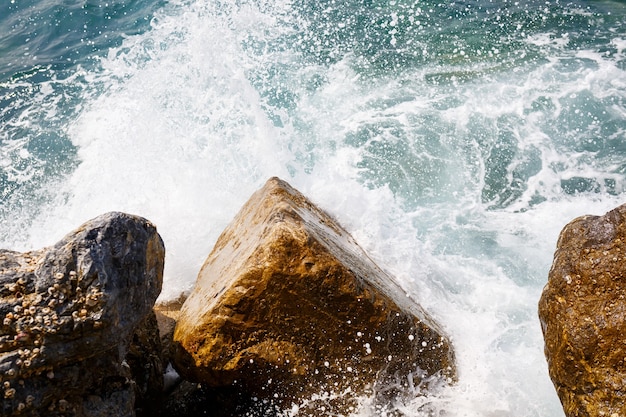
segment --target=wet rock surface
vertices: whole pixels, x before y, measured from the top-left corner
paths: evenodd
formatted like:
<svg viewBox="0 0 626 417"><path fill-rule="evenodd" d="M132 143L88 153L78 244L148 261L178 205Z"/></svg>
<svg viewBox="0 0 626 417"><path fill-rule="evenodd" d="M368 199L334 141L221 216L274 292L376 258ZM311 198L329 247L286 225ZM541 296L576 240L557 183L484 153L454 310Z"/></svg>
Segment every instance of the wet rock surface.
<svg viewBox="0 0 626 417"><path fill-rule="evenodd" d="M139 324L151 322L150 314L155 301L161 290L164 254L163 243L154 226L145 219L121 213L107 213L86 223L53 246L28 253L0 250L0 375L1 416L134 416L135 396L157 388L149 375L137 379L143 385L137 388L131 367L125 359L134 338L139 350L160 349L154 340L154 332L146 329L156 328L156 324L143 326L147 334L134 336ZM145 359L137 358L132 366L146 369ZM155 368L146 373L158 374L162 371Z"/></svg>
<svg viewBox="0 0 626 417"><path fill-rule="evenodd" d="M545 341L545 354L548 362L550 375L563 406L565 413L568 417L606 416L626 416L626 401L624 395L626 384L626 267L626 204L600 216L584 216L571 221L561 232L549 278L539 303L539 314Z"/></svg>
<svg viewBox="0 0 626 417"><path fill-rule="evenodd" d="M137 327L132 337L128 352L124 358L130 368L131 376L134 384L135 400L134 408L137 417L154 417L158 414L162 404L162 396L164 388L164 381L163 374L168 362L164 362L163 349L156 313L152 310Z"/></svg>
<svg viewBox="0 0 626 417"><path fill-rule="evenodd" d="M449 342L439 327L392 279L372 261L341 226L285 182L273 177L246 204L220 237L200 272L194 289L182 307L174 335L174 365L182 377L190 381L202 383L202 389L229 390L233 387L242 400L250 399L264 403L264 407L296 405L300 415L346 414L352 410L359 395L375 395L384 401L396 395L390 387L411 385L417 387L434 376L450 381L455 379L454 354Z"/></svg>

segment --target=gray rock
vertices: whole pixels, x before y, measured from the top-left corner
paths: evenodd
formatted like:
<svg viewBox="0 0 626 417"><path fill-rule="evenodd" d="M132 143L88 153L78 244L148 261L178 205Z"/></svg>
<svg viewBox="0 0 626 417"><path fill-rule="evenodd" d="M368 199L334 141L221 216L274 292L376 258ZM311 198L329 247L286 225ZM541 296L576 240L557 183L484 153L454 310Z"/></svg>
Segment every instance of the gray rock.
<svg viewBox="0 0 626 417"><path fill-rule="evenodd" d="M132 378L135 384L135 407L136 415L140 417L152 417L158 414L161 405L164 386L164 365L162 357L163 348L156 314L152 310L137 328L134 334L127 354L125 359L130 367Z"/></svg>
<svg viewBox="0 0 626 417"><path fill-rule="evenodd" d="M148 316L161 290L164 255L163 243L154 225L142 218L122 213L108 213L86 223L65 237L54 246L26 253L0 250L0 377L1 415L58 416L134 416L135 389L130 368L125 360L135 329Z"/></svg>

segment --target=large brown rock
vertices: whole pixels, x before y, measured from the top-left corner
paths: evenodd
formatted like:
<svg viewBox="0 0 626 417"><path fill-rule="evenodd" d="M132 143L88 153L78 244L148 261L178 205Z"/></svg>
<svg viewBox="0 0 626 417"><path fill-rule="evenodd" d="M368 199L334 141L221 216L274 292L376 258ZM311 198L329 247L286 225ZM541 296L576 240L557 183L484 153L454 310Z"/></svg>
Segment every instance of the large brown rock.
<svg viewBox="0 0 626 417"><path fill-rule="evenodd" d="M158 388L158 381L146 374L136 379L141 385L136 389L131 368L125 360L134 335L136 350L145 350L149 345L158 351L158 337L154 337L156 322L152 314L152 307L161 290L164 255L164 245L154 226L145 219L121 213L108 213L86 223L51 247L25 253L0 250L0 362L0 415L99 417L134 417L135 396ZM145 369L149 361L134 353L129 359L134 369ZM150 369L147 374L161 374L160 370ZM141 323L143 332L135 333Z"/></svg>
<svg viewBox="0 0 626 417"><path fill-rule="evenodd" d="M567 416L576 417L599 416L626 416L626 204L613 210L602 216L586 216L575 219L562 230L558 242L553 264L539 303L539 314L545 341L545 354L548 362L550 375Z"/></svg>
<svg viewBox="0 0 626 417"><path fill-rule="evenodd" d="M214 387L239 386L239 391L258 399L270 399L278 405L301 404L317 394L327 399L326 410L330 412L333 407L344 412L353 405L352 399L362 394L383 391L392 384L416 386L430 376L437 375L450 380L456 378L453 350L440 328L392 279L371 260L344 229L292 187L277 178L273 178L254 194L223 233L200 271L195 287L182 307L174 335L175 367L184 378ZM313 401L308 406L315 415L321 413Z"/></svg>

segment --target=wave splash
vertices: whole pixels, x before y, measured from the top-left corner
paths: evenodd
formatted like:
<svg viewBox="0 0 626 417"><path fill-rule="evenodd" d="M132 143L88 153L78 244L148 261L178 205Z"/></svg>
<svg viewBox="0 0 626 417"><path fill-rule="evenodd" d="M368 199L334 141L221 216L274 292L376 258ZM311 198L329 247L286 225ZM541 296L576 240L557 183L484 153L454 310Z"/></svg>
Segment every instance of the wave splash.
<svg viewBox="0 0 626 417"><path fill-rule="evenodd" d="M535 1L497 5L488 2L443 4L396 1L388 3L223 2L179 1L144 5L153 14L148 25L109 34L113 41L83 51L66 65L37 62L27 72L15 70L0 83L2 213L1 240L8 248L25 249L51 244L82 221L112 209L141 214L156 223L167 247L164 299L173 298L193 285L197 271L220 233L250 194L272 175L286 179L337 218L355 236L356 240L447 328L457 350L460 380L456 386L439 388L433 396L400 400L396 408L409 417L426 412L451 416L538 416L562 414L544 363L536 303L548 272L558 232L569 219L588 213L600 214L619 204L624 191L626 59L625 11L612 3L558 5ZM381 415L367 398L357 416Z"/></svg>

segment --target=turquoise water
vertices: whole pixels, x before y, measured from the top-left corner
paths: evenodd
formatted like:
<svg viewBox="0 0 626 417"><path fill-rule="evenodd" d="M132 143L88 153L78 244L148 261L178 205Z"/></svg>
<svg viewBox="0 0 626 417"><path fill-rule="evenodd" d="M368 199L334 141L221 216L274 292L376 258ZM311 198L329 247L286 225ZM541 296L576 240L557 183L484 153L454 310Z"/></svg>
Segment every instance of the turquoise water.
<svg viewBox="0 0 626 417"><path fill-rule="evenodd" d="M384 268L442 324L454 342L459 363L459 383L424 398L404 400L396 406L409 417L422 415L514 417L563 415L547 372L536 306L548 273L558 233L568 221L581 214L600 214L624 202L626 159L626 3L614 1L280 1L34 1L9 0L0 5L0 238L1 246L22 250L51 244L85 220L112 209L143 215L156 223L167 247L164 300L190 289L199 268L219 234L249 196L271 176L281 176L337 218ZM381 415L365 398L359 416Z"/></svg>

